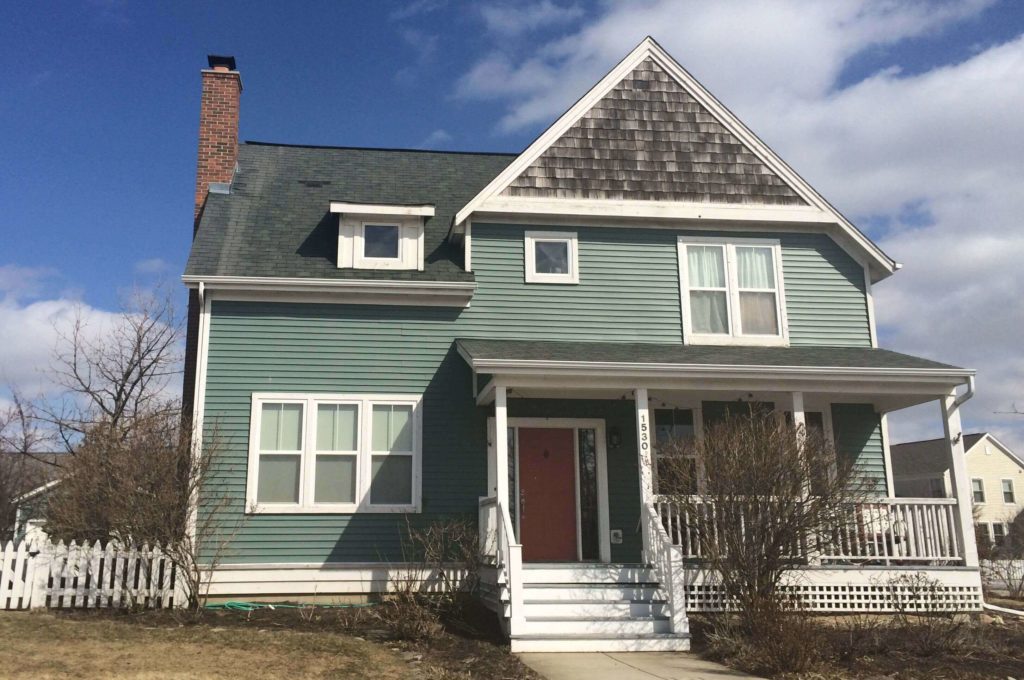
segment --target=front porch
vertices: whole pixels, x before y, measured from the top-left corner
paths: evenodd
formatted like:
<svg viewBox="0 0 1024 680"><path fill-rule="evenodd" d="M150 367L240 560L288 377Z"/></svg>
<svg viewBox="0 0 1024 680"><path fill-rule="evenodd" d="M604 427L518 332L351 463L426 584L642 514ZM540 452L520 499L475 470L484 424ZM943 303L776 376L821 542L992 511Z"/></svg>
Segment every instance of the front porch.
<svg viewBox="0 0 1024 680"><path fill-rule="evenodd" d="M840 455L853 456L860 471L875 482L874 497L849 509L849 517L826 536L808 537L794 558L801 566L785 586L810 610L836 612L885 612L904 605L898 576L922 572L940 585L928 607L962 610L981 609L981 587L960 433L958 385L973 387L969 370L892 365L894 353L866 349L865 359L888 366L796 366L774 362L746 365L601 361L602 347L595 344L588 360L526 358L512 342L498 349L460 341L460 350L475 372L478 404L493 409L488 432L489 496L480 499L481 546L492 565L493 601L517 650L683 649L688 646L688 611L717 611L727 607L714 574L707 572L689 519L669 499L658 496L655 445L662 435L702 437L703 427L732 403L755 402L808 429L819 428ZM886 413L934 400L947 433L955 497L948 499L894 499L885 430ZM550 355L555 343L531 343ZM795 357L787 347L768 351Z"/></svg>

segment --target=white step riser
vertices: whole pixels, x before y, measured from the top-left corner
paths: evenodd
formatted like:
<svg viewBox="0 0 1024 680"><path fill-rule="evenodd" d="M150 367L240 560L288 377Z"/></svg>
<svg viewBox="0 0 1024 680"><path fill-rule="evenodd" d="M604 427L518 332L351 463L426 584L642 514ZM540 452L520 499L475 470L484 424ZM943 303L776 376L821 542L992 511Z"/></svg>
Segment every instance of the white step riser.
<svg viewBox="0 0 1024 680"><path fill-rule="evenodd" d="M517 635L581 635L638 636L671 632L671 622L667 620L635 619L625 619L621 620L561 620L535 621L527 620L523 625L521 631L517 630Z"/></svg>
<svg viewBox="0 0 1024 680"><path fill-rule="evenodd" d="M550 640L533 640L511 639L511 649L512 653L535 652L672 652L677 651L684 652L690 650L690 639L682 636L681 638L629 639L578 639Z"/></svg>
<svg viewBox="0 0 1024 680"><path fill-rule="evenodd" d="M540 602L536 603L526 602L524 606L524 614L527 618L532 617L566 618L583 617L595 618L608 617L622 617L626 616L639 617L662 616L667 614L667 606L663 603L625 602L611 602L591 601L585 602L565 601L563 602Z"/></svg>
<svg viewBox="0 0 1024 680"><path fill-rule="evenodd" d="M622 583L657 582L657 577L653 570L646 568L630 568L596 567L574 568L548 567L539 568L524 568L521 573L525 583Z"/></svg>
<svg viewBox="0 0 1024 680"><path fill-rule="evenodd" d="M542 587L535 585L526 585L523 590L524 600L567 600L594 601L598 602L610 600L639 600L666 599L660 588L653 586L644 587L623 585L597 588L584 586Z"/></svg>

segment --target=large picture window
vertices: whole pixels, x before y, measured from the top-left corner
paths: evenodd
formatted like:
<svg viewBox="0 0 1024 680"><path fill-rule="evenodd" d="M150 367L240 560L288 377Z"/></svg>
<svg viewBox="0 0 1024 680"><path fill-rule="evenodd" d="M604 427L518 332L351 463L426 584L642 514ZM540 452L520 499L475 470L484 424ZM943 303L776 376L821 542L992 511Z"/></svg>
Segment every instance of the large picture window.
<svg viewBox="0 0 1024 680"><path fill-rule="evenodd" d="M339 395L253 394L247 495L247 509L257 513L419 511L419 477L421 442L420 397L400 395Z"/></svg>
<svg viewBox="0 0 1024 680"><path fill-rule="evenodd" d="M779 345L787 342L782 283L780 246L777 241L744 239L729 241L680 237L679 255L684 318L684 340L690 344L744 344Z"/></svg>

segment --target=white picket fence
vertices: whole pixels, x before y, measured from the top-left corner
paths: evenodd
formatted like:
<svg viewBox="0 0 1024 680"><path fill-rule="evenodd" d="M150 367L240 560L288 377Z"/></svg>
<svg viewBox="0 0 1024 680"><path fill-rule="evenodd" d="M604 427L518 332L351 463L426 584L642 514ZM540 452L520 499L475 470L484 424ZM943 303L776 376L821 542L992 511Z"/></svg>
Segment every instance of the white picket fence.
<svg viewBox="0 0 1024 680"><path fill-rule="evenodd" d="M16 545L13 541L0 547L0 609L59 608L111 608L134 606L148 608L165 608L184 605L186 598L184 584L171 560L158 547L137 549L124 548L113 542L103 544L49 543L30 544L26 540Z"/></svg>

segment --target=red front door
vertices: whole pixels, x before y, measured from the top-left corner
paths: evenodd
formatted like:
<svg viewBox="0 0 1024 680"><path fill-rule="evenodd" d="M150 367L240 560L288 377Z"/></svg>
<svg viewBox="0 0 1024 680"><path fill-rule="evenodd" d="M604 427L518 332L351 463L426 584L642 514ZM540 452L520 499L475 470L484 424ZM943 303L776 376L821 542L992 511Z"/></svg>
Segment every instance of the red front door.
<svg viewBox="0 0 1024 680"><path fill-rule="evenodd" d="M520 540L523 546L523 561L577 561L577 534L574 445L574 429L520 428L518 432L519 456L519 496Z"/></svg>

